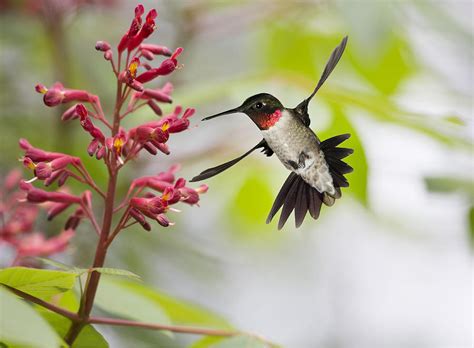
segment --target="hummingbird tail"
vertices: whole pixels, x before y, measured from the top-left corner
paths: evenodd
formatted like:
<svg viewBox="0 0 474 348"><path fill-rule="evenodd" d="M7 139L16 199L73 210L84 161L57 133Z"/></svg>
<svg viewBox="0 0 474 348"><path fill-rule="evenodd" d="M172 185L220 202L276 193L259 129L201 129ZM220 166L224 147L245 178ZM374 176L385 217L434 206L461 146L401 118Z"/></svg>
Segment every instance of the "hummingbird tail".
<svg viewBox="0 0 474 348"><path fill-rule="evenodd" d="M321 206L325 197L314 188L308 184L298 175L292 172L287 178L275 200L267 219L267 224L271 222L276 213L283 207L278 224L278 229L282 228L288 219L292 211L295 210L295 224L298 228L302 223L308 211L315 220L319 217Z"/></svg>
<svg viewBox="0 0 474 348"><path fill-rule="evenodd" d="M341 192L340 187L347 187L350 185L344 175L352 172L353 168L341 160L354 152L354 149L338 147L337 146L349 138L351 134L343 134L327 139L320 143L320 148L324 154L326 162L329 167L330 173L333 179L333 183L336 189L336 194L332 197L336 199L341 197ZM331 203L326 205L332 205Z"/></svg>
<svg viewBox="0 0 474 348"><path fill-rule="evenodd" d="M353 168L341 160L354 152L348 148L341 148L337 146L349 138L351 134L343 134L328 139L320 143L320 148L323 152L330 171L335 189L335 194L322 193L307 183L298 175L293 172L290 174L282 186L275 200L267 218L266 223L270 223L273 218L282 207L278 225L278 229L282 229L294 209L295 213L295 224L298 228L302 223L308 211L315 220L319 217L322 204L329 206L333 205L336 199L341 198L341 187L346 187L350 185L344 175L353 171Z"/></svg>

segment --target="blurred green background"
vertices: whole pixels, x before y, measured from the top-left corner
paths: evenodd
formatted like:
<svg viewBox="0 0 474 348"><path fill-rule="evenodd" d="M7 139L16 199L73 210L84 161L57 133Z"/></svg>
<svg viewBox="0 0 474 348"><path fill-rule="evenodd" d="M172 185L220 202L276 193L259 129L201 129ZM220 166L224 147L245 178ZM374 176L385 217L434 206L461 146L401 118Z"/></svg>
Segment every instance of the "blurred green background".
<svg viewBox="0 0 474 348"><path fill-rule="evenodd" d="M350 36L343 58L310 107L313 128L321 139L347 132L353 134L347 145L356 151L347 161L356 169L348 176L351 187L342 191L345 197L330 209L324 209L318 222L308 218L298 231L290 220L282 231L276 231L276 224L265 225L266 216L287 172L276 158L255 154L227 172L206 182L211 187L198 208L183 207L183 213L169 215L176 225L165 230L156 226L151 233L131 229L121 235L110 252L107 265L128 269L143 276L144 282L215 311L240 328L259 333L287 347L470 347L472 322L471 249L474 234L473 137L473 4L469 1L261 1L166 0L143 2L146 8L158 9L158 29L149 42L185 49L180 61L184 66L172 75L175 104L197 108L191 129L170 138L171 156L144 156L121 175L122 193L134 176L154 174L177 162L183 164L181 175L188 179L202 170L242 154L260 140L259 132L243 114L200 124L201 117L240 105L245 98L258 92L270 92L291 108L311 93L329 55L345 34ZM46 108L33 87L39 81L48 86L58 79L71 88L87 89L101 97L103 106L110 112L115 90L112 71L93 46L98 39L115 44L130 24L134 1L4 1L0 2L0 103L1 175L19 164L18 137L24 137L36 146L86 157L87 136L75 122L60 124L60 110ZM191 341L189 337L174 337L133 329L100 328L113 347L152 346L160 339L161 346L180 347ZM89 267L97 240L85 225L78 231L72 250L62 257L63 261ZM95 177L103 183L105 172L96 160L85 159ZM127 121L130 126L154 117L151 111L141 111ZM61 226L40 221L37 227L53 235Z"/></svg>

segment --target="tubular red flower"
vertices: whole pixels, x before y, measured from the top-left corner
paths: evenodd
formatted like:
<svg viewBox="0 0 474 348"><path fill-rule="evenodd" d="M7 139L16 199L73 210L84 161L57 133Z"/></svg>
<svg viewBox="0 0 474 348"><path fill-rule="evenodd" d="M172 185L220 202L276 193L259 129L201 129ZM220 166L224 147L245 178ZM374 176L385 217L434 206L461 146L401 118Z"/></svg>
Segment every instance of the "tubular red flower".
<svg viewBox="0 0 474 348"><path fill-rule="evenodd" d="M172 55L172 51L168 48L164 46L157 45L151 44L141 44L140 46L140 50L145 50L150 52L156 55L161 55L170 57Z"/></svg>
<svg viewBox="0 0 474 348"><path fill-rule="evenodd" d="M80 198L76 196L62 192L50 192L35 188L31 186L27 191L27 197L26 197L29 202L36 203L50 202L63 203L68 203L72 204L81 202Z"/></svg>
<svg viewBox="0 0 474 348"><path fill-rule="evenodd" d="M155 28L155 21L154 21L157 16L157 12L154 8L147 14L146 19L144 25L143 25L138 33L129 40L128 47L127 46L128 51L131 51L140 45L144 39L148 38L154 30Z"/></svg>
<svg viewBox="0 0 474 348"><path fill-rule="evenodd" d="M47 213L47 220L50 221L55 217L60 214L64 211L70 206L71 206L71 203L54 203L50 208Z"/></svg>
<svg viewBox="0 0 474 348"><path fill-rule="evenodd" d="M147 96L152 98L160 102L171 103L172 101L171 97L167 94L157 89L144 89L143 93Z"/></svg>
<svg viewBox="0 0 474 348"><path fill-rule="evenodd" d="M119 53L122 53L128 46L131 40L139 31L141 27L141 23L142 21L141 17L144 13L144 9L143 5L139 4L135 9L135 15L134 19L133 19L129 29L126 33L121 39L117 48Z"/></svg>
<svg viewBox="0 0 474 348"><path fill-rule="evenodd" d="M76 111L76 106L78 105L74 105L70 107L62 114L61 120L63 121L67 121L69 120L78 118L78 115Z"/></svg>
<svg viewBox="0 0 474 348"><path fill-rule="evenodd" d="M61 83L57 82L48 89L44 85L40 84L36 85L35 90L40 93L45 95L43 97L44 104L50 107L56 106L63 103L67 103L72 101L93 102L97 97L90 94L86 91L82 90L70 89L66 89Z"/></svg>
<svg viewBox="0 0 474 348"><path fill-rule="evenodd" d="M169 220L164 214L160 214L156 217L156 221L162 226L165 227L167 227L173 224Z"/></svg>
<svg viewBox="0 0 474 348"><path fill-rule="evenodd" d="M142 56L146 58L147 60L152 61L154 58L154 54L150 51L145 49L141 49L141 52Z"/></svg>
<svg viewBox="0 0 474 348"><path fill-rule="evenodd" d="M144 215L150 218L155 219L157 215L165 211L166 207L163 203L162 199L158 197L149 198L139 197L133 197L130 201L130 206L134 208L140 212Z"/></svg>
<svg viewBox="0 0 474 348"><path fill-rule="evenodd" d="M157 103L156 103L152 100L148 100L147 105L154 111L156 115L161 116L162 116L162 110Z"/></svg>
<svg viewBox="0 0 474 348"><path fill-rule="evenodd" d="M177 61L177 57L181 54L183 50L182 48L178 48L169 59L164 60L159 67L147 71L138 76L136 79L138 82L145 83L150 81L159 76L164 76L169 74L175 70L177 66L178 62Z"/></svg>
<svg viewBox="0 0 474 348"><path fill-rule="evenodd" d="M80 207L75 210L75 211L67 220L64 227L67 231L69 229L74 230L78 227L82 219L86 216L82 208Z"/></svg>
<svg viewBox="0 0 474 348"><path fill-rule="evenodd" d="M31 256L45 256L64 251L69 244L70 241L74 235L74 230L65 230L57 236L47 239L45 238L43 234L38 233L34 233L27 237L22 239L19 243L17 250L18 258L22 257Z"/></svg>
<svg viewBox="0 0 474 348"><path fill-rule="evenodd" d="M35 162L50 161L60 157L66 156L65 154L53 152L48 152L38 148L33 147L27 140L23 138L19 140L19 144L22 149L25 150L25 157L27 157L31 159L31 160Z"/></svg>
<svg viewBox="0 0 474 348"><path fill-rule="evenodd" d="M42 180L46 179L50 177L54 171L60 171L70 164L76 163L77 164L80 160L77 158L71 156L65 155L66 156L59 157L55 159L50 162L41 162L37 164L35 170L35 174L38 179Z"/></svg>
<svg viewBox="0 0 474 348"><path fill-rule="evenodd" d="M138 222L146 231L150 231L151 230L151 226L150 225L146 220L144 215L142 214L137 210L133 208L131 208L129 212L130 216Z"/></svg>

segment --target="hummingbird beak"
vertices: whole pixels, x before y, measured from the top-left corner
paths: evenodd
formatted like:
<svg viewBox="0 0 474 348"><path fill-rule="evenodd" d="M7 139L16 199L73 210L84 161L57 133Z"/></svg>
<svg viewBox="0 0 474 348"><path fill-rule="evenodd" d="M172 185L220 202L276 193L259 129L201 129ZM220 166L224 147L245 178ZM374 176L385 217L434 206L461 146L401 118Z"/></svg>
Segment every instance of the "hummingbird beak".
<svg viewBox="0 0 474 348"><path fill-rule="evenodd" d="M203 118L202 121L210 120L211 119L221 116L235 113L242 112L241 107L239 107L219 113L214 115Z"/></svg>

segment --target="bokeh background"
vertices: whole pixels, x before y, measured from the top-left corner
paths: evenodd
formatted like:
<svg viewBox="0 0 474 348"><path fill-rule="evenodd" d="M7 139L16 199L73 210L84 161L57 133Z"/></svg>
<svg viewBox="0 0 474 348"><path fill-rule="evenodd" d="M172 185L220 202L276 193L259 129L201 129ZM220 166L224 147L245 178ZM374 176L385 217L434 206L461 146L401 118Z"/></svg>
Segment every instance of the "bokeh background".
<svg viewBox="0 0 474 348"><path fill-rule="evenodd" d="M155 7L159 11L158 28L150 42L185 49L180 61L185 66L170 77L175 86L174 103L197 108L192 129L170 139L171 156L142 157L122 177L122 193L131 178L163 170L176 161L184 166L180 174L189 179L204 169L240 155L260 140L260 133L244 115L235 115L200 124L201 117L240 105L245 98L261 91L274 94L287 106L295 106L311 92L333 47L348 33L349 43L341 62L311 104L312 127L321 139L350 131L349 145L356 150L348 161L356 170L348 176L351 185L332 209L324 208L318 222L308 218L298 231L291 221L279 232L275 222L267 226L264 220L280 187L288 173L274 156L269 159L257 153L222 175L207 181L210 187L199 208L183 207L183 212L172 216L177 225L168 229L154 228L150 234L133 228L122 234L109 254L107 265L128 269L142 276L145 283L213 310L241 329L257 332L286 347L378 347L472 347L472 256L474 216L473 153L473 4L469 1L264 1L164 0L143 2L146 8ZM4 1L0 1L0 109L1 175L19 164L18 137L26 137L36 146L84 156L88 137L76 123L60 124L58 110L45 107L33 87L38 81L48 85L59 79L68 87L87 89L101 96L106 109L112 105L115 85L108 65L93 48L97 39L116 43L129 25L135 1ZM181 347L192 340L181 335L172 340L165 335L144 330L99 328L115 347ZM96 241L85 225L78 232L71 250L60 257L63 262L89 267ZM54 236L62 222L48 223L42 219L37 227ZM103 169L93 160L87 162L99 182L104 179ZM156 117L144 110L129 120L130 124ZM2 261L9 259L8 251L2 249Z"/></svg>

